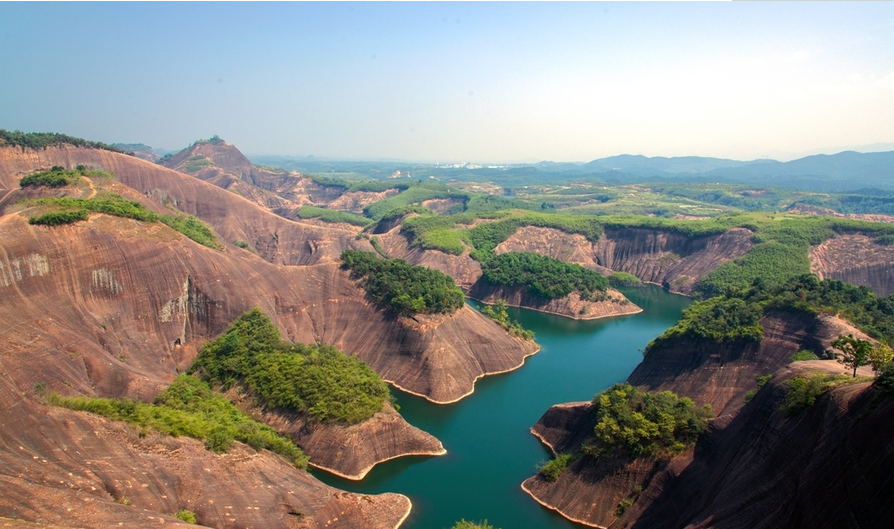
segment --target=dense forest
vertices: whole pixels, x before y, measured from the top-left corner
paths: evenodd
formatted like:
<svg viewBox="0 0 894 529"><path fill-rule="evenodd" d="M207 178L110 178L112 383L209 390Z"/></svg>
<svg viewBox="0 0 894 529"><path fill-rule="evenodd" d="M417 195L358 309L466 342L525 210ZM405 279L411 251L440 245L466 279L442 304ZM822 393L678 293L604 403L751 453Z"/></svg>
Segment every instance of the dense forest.
<svg viewBox="0 0 894 529"><path fill-rule="evenodd" d="M646 352L656 345L679 336L687 336L720 342L740 339L751 340L761 340L762 332L759 320L770 310L795 311L817 314L841 315L872 337L887 343L894 343L894 294L879 298L866 286L857 286L832 279L820 281L815 275L807 273L777 285L758 283L744 291L738 291L696 302L683 312L682 318L662 335L652 342Z"/></svg>
<svg viewBox="0 0 894 529"><path fill-rule="evenodd" d="M331 346L294 344L283 341L277 328L258 307L236 319L223 335L203 347L190 370L204 380L224 388L237 384L245 387L258 403L273 408L281 408L304 413L317 421L353 424L365 421L383 409L384 402L391 398L387 384L361 360L346 355Z"/></svg>
<svg viewBox="0 0 894 529"><path fill-rule="evenodd" d="M563 298L574 292L578 292L582 299L598 301L602 300L609 280L593 271L575 264L571 264L539 254L527 252L509 252L492 257L481 263L483 278L492 285L523 286L529 294L547 300Z"/></svg>
<svg viewBox="0 0 894 529"><path fill-rule="evenodd" d="M352 250L346 250L341 254L342 266L352 272L352 277L360 280L360 284L371 298L398 314L412 315L420 313L442 313L451 314L464 305L464 296L451 277L439 271L425 267L411 265L402 259L383 259L372 253Z"/></svg>

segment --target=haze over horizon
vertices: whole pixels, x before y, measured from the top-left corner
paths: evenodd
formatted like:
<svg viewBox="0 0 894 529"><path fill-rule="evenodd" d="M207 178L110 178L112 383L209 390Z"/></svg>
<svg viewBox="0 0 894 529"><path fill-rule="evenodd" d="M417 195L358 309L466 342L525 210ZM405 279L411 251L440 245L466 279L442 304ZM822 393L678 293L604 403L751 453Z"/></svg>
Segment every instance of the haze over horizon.
<svg viewBox="0 0 894 529"><path fill-rule="evenodd" d="M894 149L894 9L893 3L339 3L174 3L0 3L0 43L7 52L0 57L0 129L63 133L106 142L142 143L172 151L216 134L247 153L344 159L378 159L494 163L585 161L621 154L656 156L707 156L745 160L767 157L784 161L809 154Z"/></svg>

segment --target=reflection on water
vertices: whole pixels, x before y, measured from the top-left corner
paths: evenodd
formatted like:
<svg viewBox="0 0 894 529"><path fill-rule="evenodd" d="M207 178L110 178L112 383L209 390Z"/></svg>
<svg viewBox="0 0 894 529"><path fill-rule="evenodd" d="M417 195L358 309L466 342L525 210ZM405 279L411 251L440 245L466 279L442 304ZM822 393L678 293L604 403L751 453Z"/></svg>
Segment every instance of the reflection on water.
<svg viewBox="0 0 894 529"><path fill-rule="evenodd" d="M681 312L690 303L687 298L670 294L653 285L643 287L623 290L629 299L644 309L642 314L591 321L578 321L528 310L509 308L510 317L535 332L542 351L528 359L523 367L513 372L484 378L478 381L473 395L451 405L437 405L420 398L394 390L402 415L412 424L435 435L443 442L449 454L438 457L405 457L378 465L360 482L345 480L317 470L313 474L331 486L362 493L401 492L413 501L413 512L403 526L407 529L448 529L461 518L475 521L486 519L495 527L505 529L541 529L581 527L542 507L521 490L520 483L536 472L536 467L549 457L549 453L528 430L551 405L564 402L590 400L594 394L626 378L642 358L640 350L650 341L678 320Z"/></svg>

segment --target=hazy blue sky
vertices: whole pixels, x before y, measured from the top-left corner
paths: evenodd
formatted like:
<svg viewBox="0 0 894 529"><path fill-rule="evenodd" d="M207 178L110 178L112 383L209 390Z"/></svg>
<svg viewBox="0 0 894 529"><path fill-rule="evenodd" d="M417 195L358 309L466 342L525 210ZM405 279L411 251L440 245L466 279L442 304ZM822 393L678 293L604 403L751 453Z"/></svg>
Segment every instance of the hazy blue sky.
<svg viewBox="0 0 894 529"><path fill-rule="evenodd" d="M216 133L247 153L447 161L584 161L621 153L670 156L699 155L749 159L764 156L785 159L804 153L894 142L894 3L385 3L0 3L0 128L59 132L107 142L138 142L173 150Z"/></svg>

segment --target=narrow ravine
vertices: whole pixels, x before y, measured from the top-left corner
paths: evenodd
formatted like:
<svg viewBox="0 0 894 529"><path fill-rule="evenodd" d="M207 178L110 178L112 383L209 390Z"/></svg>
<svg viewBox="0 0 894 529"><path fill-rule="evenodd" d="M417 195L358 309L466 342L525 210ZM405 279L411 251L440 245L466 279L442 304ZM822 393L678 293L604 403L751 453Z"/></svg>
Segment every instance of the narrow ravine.
<svg viewBox="0 0 894 529"><path fill-rule="evenodd" d="M522 309L510 309L510 316L534 331L542 350L528 359L523 367L516 371L479 380L473 395L455 404L443 406L395 390L402 415L412 424L439 437L448 451L448 455L435 458L404 458L378 465L360 482L347 481L318 470L313 474L328 484L350 491L366 493L399 492L411 498L414 510L402 527L406 529L448 529L458 520L486 520L495 527L506 529L540 529L581 527L540 506L521 490L520 483L535 472L537 465L549 458L549 453L528 430L552 404L590 399L596 393L626 378L642 358L641 351L649 341L675 323L690 300L650 285L623 291L631 301L645 310L640 314L593 321L578 321Z"/></svg>

